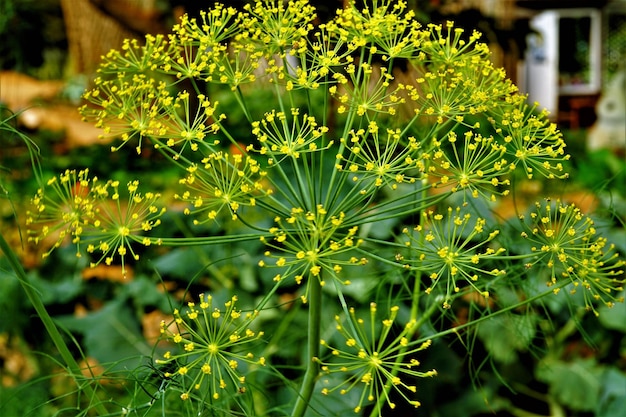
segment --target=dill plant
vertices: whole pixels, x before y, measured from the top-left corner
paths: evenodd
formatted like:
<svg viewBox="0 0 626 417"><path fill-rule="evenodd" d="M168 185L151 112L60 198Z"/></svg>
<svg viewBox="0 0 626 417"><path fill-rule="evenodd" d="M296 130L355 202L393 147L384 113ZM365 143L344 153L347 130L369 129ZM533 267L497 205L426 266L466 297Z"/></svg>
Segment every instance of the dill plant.
<svg viewBox="0 0 626 417"><path fill-rule="evenodd" d="M528 242L525 250L510 254L500 231L505 227L493 218L481 217L473 207L477 201L492 206L511 192L514 179L522 177L555 181L568 178L563 165L568 158L561 133L492 63L478 32L468 33L452 24L420 26L404 1L374 1L359 9L352 2L328 22L317 24L315 9L304 0L280 1L260 0L240 10L217 4L196 18L183 17L169 35L147 35L143 43L132 39L104 56L92 89L84 94L83 116L117 141L113 153L130 146L138 154L150 149L180 168L180 180L171 186L195 223L242 224L240 235L174 237L158 236L160 194L140 191L140 184L91 179L88 170L69 171L42 184L28 218L32 240L54 249L69 239L80 255L88 253L93 264L139 262L135 247L155 245L226 245L234 241L259 240L266 246L257 267L272 270L273 286L250 313L235 309L236 295L219 309L208 294L174 312L173 323L162 323L162 336L172 347L154 363L170 365L161 377L180 390L180 401L197 404L196 413L223 399L222 410L254 415L255 407L237 396L246 389L246 372L280 372L271 365L272 358L253 353L253 345L266 337L252 322L275 306L271 300L285 286L298 286L299 308L308 311L305 362L295 365L301 372L298 391L282 409L291 416L304 416L314 395L352 395L352 412L378 415L402 401L417 408L420 404L416 380L438 373L420 366L420 353L439 337L473 327L489 317L513 312L543 299L583 291L583 307L597 313L597 306L623 301L623 263L607 240L597 236L592 220L569 202L538 202L536 210L507 225ZM374 281L368 288L390 286L392 274L396 283L392 297L379 290L368 293L369 318L364 319L349 290L354 281ZM468 298L485 307L475 318L455 329L441 327L441 318L455 315L454 305ZM526 281L549 270L545 292L525 296ZM322 310L336 312L336 335L321 337ZM226 95L240 106L234 121L219 100ZM272 100L251 106L260 90ZM365 267L380 273L361 275ZM377 314L379 303L389 314Z"/></svg>

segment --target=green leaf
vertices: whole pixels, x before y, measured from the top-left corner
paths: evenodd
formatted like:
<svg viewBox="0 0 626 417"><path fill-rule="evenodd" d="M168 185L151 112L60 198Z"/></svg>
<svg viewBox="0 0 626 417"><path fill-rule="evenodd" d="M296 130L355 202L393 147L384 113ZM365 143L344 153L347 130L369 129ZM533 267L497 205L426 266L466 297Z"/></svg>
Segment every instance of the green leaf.
<svg viewBox="0 0 626 417"><path fill-rule="evenodd" d="M538 379L549 385L549 393L555 400L573 410L582 411L591 411L597 406L600 396L601 382L600 378L601 374L601 368L597 365L593 359L580 359L570 362L565 362L558 360L547 360L540 363L537 368L536 374Z"/></svg>
<svg viewBox="0 0 626 417"><path fill-rule="evenodd" d="M170 311L170 305L167 299L168 297L165 292L160 290L160 284L156 284L143 275L135 278L124 286L124 290L133 298L137 307L141 309L147 306L152 306L164 311Z"/></svg>
<svg viewBox="0 0 626 417"><path fill-rule="evenodd" d="M626 303L617 303L611 308L604 306L598 309L599 315L598 319L602 324L605 327L609 329L616 330L626 333ZM622 292L621 297L626 296L626 293Z"/></svg>
<svg viewBox="0 0 626 417"><path fill-rule="evenodd" d="M185 247L172 250L154 261L153 264L156 270L158 270L160 274L182 279L188 279L196 274L198 270L202 268L196 249L192 249Z"/></svg>
<svg viewBox="0 0 626 417"><path fill-rule="evenodd" d="M596 417L611 417L621 415L626 409L626 374L625 374L614 368L609 368L604 374L602 380L602 391L596 412Z"/></svg>
<svg viewBox="0 0 626 417"><path fill-rule="evenodd" d="M139 324L130 307L126 305L126 299L119 297L114 301L107 303L102 309L90 313L83 317L76 317L70 316L59 318L57 321L68 330L82 334L82 345L86 355L94 358L101 364L111 364L111 369L121 369L125 367L131 369L137 366L137 356L150 354L150 348L143 340Z"/></svg>
<svg viewBox="0 0 626 417"><path fill-rule="evenodd" d="M69 273L58 280L47 280L43 278L37 273L30 273L30 282L38 291L44 304L65 304L69 302L79 295L84 289L84 283L79 276L73 273Z"/></svg>
<svg viewBox="0 0 626 417"><path fill-rule="evenodd" d="M528 348L536 332L536 316L531 314L523 315L518 315L506 314L499 316L493 317L479 324L477 329L478 335L494 358L503 363L511 363L517 359L517 351L522 351Z"/></svg>

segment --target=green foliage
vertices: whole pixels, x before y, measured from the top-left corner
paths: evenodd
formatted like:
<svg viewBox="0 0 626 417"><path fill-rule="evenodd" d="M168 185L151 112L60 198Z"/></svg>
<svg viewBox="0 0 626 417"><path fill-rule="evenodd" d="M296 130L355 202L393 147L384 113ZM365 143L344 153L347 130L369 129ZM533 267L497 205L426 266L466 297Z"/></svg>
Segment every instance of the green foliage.
<svg viewBox="0 0 626 417"><path fill-rule="evenodd" d="M494 317L480 324L477 330L478 337L482 339L485 346L495 360L505 364L511 363L518 359L517 352L527 350L530 346L536 335L536 325L537 317L533 314L525 315L509 315Z"/></svg>
<svg viewBox="0 0 626 417"><path fill-rule="evenodd" d="M567 402L570 408L577 411L590 411L594 409L598 403L600 391L600 376L599 369L594 365L592 360L577 360L575 361L566 363L558 361L545 361L537 371L538 378L549 385L550 393L558 402L563 403Z"/></svg>
<svg viewBox="0 0 626 417"><path fill-rule="evenodd" d="M90 313L83 317L58 317L57 321L61 327L70 332L81 340L81 346L101 363L115 363L115 368L133 369L139 365L135 358L142 354L147 355L151 350L143 339L132 308L128 304L129 299L121 295L96 312ZM128 358L127 362L117 362L120 358Z"/></svg>
<svg viewBox="0 0 626 417"><path fill-rule="evenodd" d="M580 161L577 168L581 183L588 187L599 191L603 189L613 189L619 192L622 199L626 197L626 190L622 187L616 186L611 188L611 184L626 184L626 176L623 159L608 150L604 149L589 153L586 158Z"/></svg>
<svg viewBox="0 0 626 417"><path fill-rule="evenodd" d="M605 328L619 331L626 334L626 305L620 304L612 308L603 308L600 313L599 320Z"/></svg>

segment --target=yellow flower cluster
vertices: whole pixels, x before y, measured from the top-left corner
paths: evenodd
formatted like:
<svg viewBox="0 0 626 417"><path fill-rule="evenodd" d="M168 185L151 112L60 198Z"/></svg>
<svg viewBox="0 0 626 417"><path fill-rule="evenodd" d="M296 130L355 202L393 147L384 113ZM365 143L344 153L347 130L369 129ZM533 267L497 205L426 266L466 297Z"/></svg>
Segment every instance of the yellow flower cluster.
<svg viewBox="0 0 626 417"><path fill-rule="evenodd" d="M484 137L471 131L465 131L464 140L460 144L456 132L449 132L444 140L433 140L432 164L429 168L428 174L434 177L438 177L437 187L450 187L451 192L459 192L468 193L474 198L483 197L491 201L496 201L496 194L507 195L510 190L498 188L510 185L510 180L505 176L516 167L508 162L504 157L507 151L506 146L498 143L493 136Z"/></svg>
<svg viewBox="0 0 626 417"><path fill-rule="evenodd" d="M513 158L511 162L516 166L523 167L526 178L534 178L537 173L548 179L559 178L565 178L569 175L564 172L563 162L569 160L569 155L564 154L566 145L561 132L557 130L557 126L547 120L545 111L534 115L534 108L528 106L521 96L517 96L517 105L511 110L506 110L496 121L497 130L502 136L507 146L508 152Z"/></svg>
<svg viewBox="0 0 626 417"><path fill-rule="evenodd" d="M73 243L79 244L85 225L90 224L95 216L94 198L91 194L92 183L97 182L97 178L90 178L88 169L78 171L74 170L67 170L59 176L49 179L46 184L46 193L41 187L31 201L36 211L27 213L27 223L31 235L28 239L37 244L50 236L55 240L54 247L59 247L69 237ZM41 230L34 231L34 227L41 223Z"/></svg>
<svg viewBox="0 0 626 417"><path fill-rule="evenodd" d="M338 277L344 266L364 264L367 260L355 256L341 257L339 255L350 252L363 242L355 236L358 230L356 226L346 229L344 225L345 214L330 215L323 206L319 205L312 211L306 211L301 208L292 208L290 214L284 218L276 217L274 220L277 225L268 231L274 236L271 240L261 237L262 241L276 252L266 251L264 256L275 258L275 263L271 265L264 261L260 261L259 266L275 266L285 269L285 272L277 274L274 279L278 281L294 276L297 284L301 283L304 278L310 277L318 280L321 285L325 285L325 273L345 284L349 284L350 280L342 280Z"/></svg>
<svg viewBox="0 0 626 417"><path fill-rule="evenodd" d="M455 28L449 21L444 29L441 25L430 24L427 38L422 41L419 53L409 59L419 74L407 88L409 97L419 105L414 111L435 119L438 125L450 120L463 124L466 116L488 113L502 106L508 107L506 100L517 91L516 87L508 80L502 70L494 68L489 58L489 51L486 45L476 41L481 37L478 32L473 32L468 41L462 39L463 29Z"/></svg>
<svg viewBox="0 0 626 417"><path fill-rule="evenodd" d="M386 129L383 135L380 134L378 125L375 121L371 121L367 129L352 130L349 134L349 138L340 140L346 145L346 156L338 153L336 169L352 173L352 181L361 187L360 194L368 194L383 186L388 186L392 189L397 189L398 184L415 182L417 178L410 175L415 166L413 156L419 147L418 141L413 137L403 140L400 130Z"/></svg>
<svg viewBox="0 0 626 417"><path fill-rule="evenodd" d="M187 167L187 176L178 181L186 190L181 194L176 194L174 197L190 204L190 208L185 208L185 214L206 212L206 218L202 220L195 219L196 224L211 220L215 220L222 209L226 208L230 212L232 220L236 220L240 209L246 206L254 207L258 196L271 194L271 189L265 189L261 181L266 174L261 168L258 162L249 156L241 154L229 154L225 152L215 152L202 159L199 164L193 163Z"/></svg>
<svg viewBox="0 0 626 417"><path fill-rule="evenodd" d="M531 250L536 258L527 266L538 265L547 265L550 275L548 286L554 286L564 279L571 281L570 292L575 293L582 288L586 306L597 314L594 305L597 300L610 307L617 301L624 302L623 296L618 295L624 288L624 260L618 258L614 245L609 245L605 237L596 236L596 228L592 219L584 214L574 204L564 204L559 201L554 202L548 201L544 204L536 203L536 210L531 212L528 221L524 224L525 230L522 234L532 245ZM560 286L554 291L559 292Z"/></svg>
<svg viewBox="0 0 626 417"><path fill-rule="evenodd" d="M377 318L377 303L370 303L369 321L357 317L354 307L349 309L347 323L339 316L335 316L336 330L344 341L339 348L323 339L320 344L330 351L331 357L327 362L318 359L323 374L337 374L346 375L346 379L334 386L330 386L330 380L321 379L322 394L328 395L337 390L342 396L354 389L362 391L353 412L359 413L367 403L378 401L380 396L392 410L397 406L389 396L392 389L409 404L417 408L422 404L411 397L417 390L416 383L418 378L437 376L435 369L424 372L415 370L420 364L415 354L431 346L429 341L418 344L409 340L416 322L409 322L400 327L396 322L399 306L391 307L387 318L381 320Z"/></svg>
<svg viewBox="0 0 626 417"><path fill-rule="evenodd" d="M95 126L103 129L102 137L108 136L119 137L123 144L111 149L115 151L137 136L138 143L136 147L137 153L140 153L143 139L156 134L165 134L167 130L159 119L163 108L169 105L171 98L167 92L165 83L159 82L140 73L130 80L119 77L115 79L106 81L99 77L94 80L96 88L84 94L84 98L99 107L89 107L85 104L80 110L86 120L95 120Z"/></svg>
<svg viewBox="0 0 626 417"><path fill-rule="evenodd" d="M222 4L217 3L209 10L200 10L200 23L194 18L190 18L186 15L182 15L180 23L174 25L172 31L175 35L170 38L171 41L178 39L181 44L187 44L191 46L195 46L194 50L203 51L210 54L217 48L222 48L225 42L237 34L241 32L242 15L235 8L231 7L227 7Z"/></svg>
<svg viewBox="0 0 626 417"><path fill-rule="evenodd" d="M321 151L333 145L332 141L326 144L321 143L323 135L329 131L327 126L319 126L314 116L303 114L300 119L299 108L292 108L289 116L282 112L271 111L265 114L263 120L252 122L252 132L256 137L261 147L255 150L251 144L247 150L254 150L261 155L269 156L268 164L272 165L281 162L286 157L298 159L302 153Z"/></svg>
<svg viewBox="0 0 626 417"><path fill-rule="evenodd" d="M115 257L119 257L125 275L125 260L127 255L136 260L140 257L133 248L134 243L147 247L153 243L160 243L160 239L150 238L145 235L161 223L160 218L165 212L165 208L158 208L157 203L161 194L148 192L144 194L139 192L139 181L130 181L120 195L120 181L101 182L95 177L89 178L89 170L67 170L60 175L49 180L45 189L39 189L32 201L35 211L28 213L29 240L36 243L51 242L52 248L43 255L48 256L52 251L68 240L77 247L77 256L81 257L80 244L86 244L86 252L97 255L91 263L92 267L103 261L108 265L112 264Z"/></svg>
<svg viewBox="0 0 626 417"><path fill-rule="evenodd" d="M187 400L196 393L209 393L213 399L218 400L223 393L229 395L245 390L246 372L251 372L255 366L265 366L265 357L257 357L251 352L242 353L242 349L257 341L263 336L263 332L252 330L252 324L258 315L258 311L244 312L236 308L237 297L233 296L220 308L216 306L212 295L200 294L198 303L189 302L185 311L174 310L174 323L161 322L161 336L175 345L178 351L167 350L160 359L155 360L157 364L176 363L176 370L165 375L166 378L179 378L183 391L180 399Z"/></svg>
<svg viewBox="0 0 626 417"><path fill-rule="evenodd" d="M306 37L313 28L312 21L316 18L315 9L305 0L294 0L286 3L268 0L257 1L253 5L247 4L243 7L251 16L245 27L250 31L251 40L257 43L265 51L264 55L268 58L276 54L284 58L290 49L298 49L299 45L307 45Z"/></svg>
<svg viewBox="0 0 626 417"><path fill-rule="evenodd" d="M336 73L334 77L337 81L337 85L330 86L329 92L340 104L336 110L341 115L353 109L357 115L362 117L368 113L384 113L392 116L396 114L398 108L405 104L405 100L401 95L403 91L403 86L392 86L393 77L386 68L374 66L367 63L360 63L359 72L354 64L350 64L346 67L347 77L340 73Z"/></svg>
<svg viewBox="0 0 626 417"><path fill-rule="evenodd" d="M216 4L214 8L200 13L201 23L194 18L189 19L186 15L182 17L181 22L173 27L173 33L169 38L171 51L163 68L166 74L173 75L178 79L201 79L212 83L229 85L234 91L242 84L256 81L256 71L259 67L263 54L252 42L253 37L247 29L251 24L251 19L234 8Z"/></svg>
<svg viewBox="0 0 626 417"><path fill-rule="evenodd" d="M443 308L450 308L451 296L462 291L475 291L487 298L491 295L484 289L489 283L486 277L497 277L505 274L505 270L495 269L486 269L484 262L499 256L504 252L504 248L495 249L488 244L499 234L498 230L490 231L485 230L486 223L484 219L478 218L471 222L472 216L459 208L453 209L449 207L445 215L429 211L423 213L423 221L411 231L407 227L402 231L407 237L405 244L410 251L405 260L404 256L398 256L397 260L404 260L407 268L419 270L427 275L432 280L425 293L430 294L434 291L443 295Z"/></svg>
<svg viewBox="0 0 626 417"><path fill-rule="evenodd" d="M396 58L412 58L418 50L423 33L420 29L420 24L414 19L414 11L407 11L407 5L405 1L393 1L385 0L378 2L372 7L368 4L359 11L352 2L350 7L337 11L337 16L334 23L338 33L348 42L356 47L371 47L370 52L381 55L382 59L386 61Z"/></svg>

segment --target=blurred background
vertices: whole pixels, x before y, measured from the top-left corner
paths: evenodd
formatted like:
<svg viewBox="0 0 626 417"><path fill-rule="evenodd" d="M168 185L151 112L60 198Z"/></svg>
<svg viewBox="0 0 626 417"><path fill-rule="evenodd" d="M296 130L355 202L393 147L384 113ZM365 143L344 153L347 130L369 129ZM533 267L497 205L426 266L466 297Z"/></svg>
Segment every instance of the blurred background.
<svg viewBox="0 0 626 417"><path fill-rule="evenodd" d="M602 148L623 149L626 143L624 123L624 80L626 48L626 0L408 0L409 7L417 12L418 19L424 22L439 22L452 19L464 28L480 30L493 53L493 62L506 70L509 78L542 107L550 111L551 116L561 127L575 129L592 129L584 135L591 149ZM87 132L76 133L77 126L64 108L48 105L59 97L76 101L98 65L101 56L113 48L118 48L124 38L142 39L146 33L165 33L182 13L197 14L200 9L210 7L213 1L191 0L0 0L0 101L13 111L22 111L35 102L48 104L24 113L20 121L29 128L44 128L67 131L67 147L89 142ZM313 1L318 10L319 19L324 20L347 0L335 1ZM229 6L241 7L245 0L227 2Z"/></svg>

